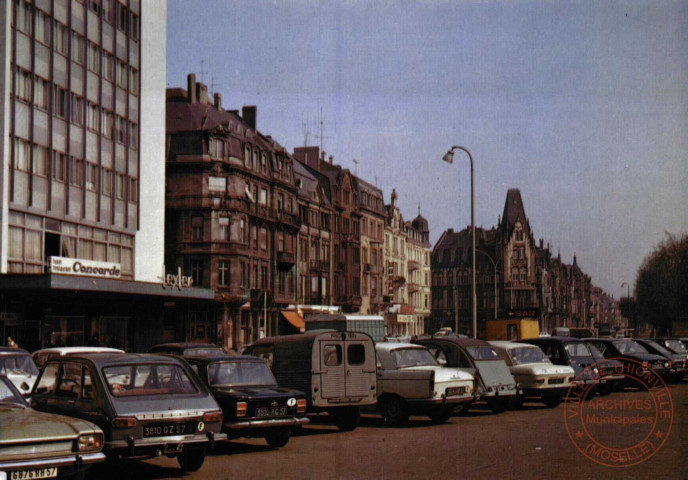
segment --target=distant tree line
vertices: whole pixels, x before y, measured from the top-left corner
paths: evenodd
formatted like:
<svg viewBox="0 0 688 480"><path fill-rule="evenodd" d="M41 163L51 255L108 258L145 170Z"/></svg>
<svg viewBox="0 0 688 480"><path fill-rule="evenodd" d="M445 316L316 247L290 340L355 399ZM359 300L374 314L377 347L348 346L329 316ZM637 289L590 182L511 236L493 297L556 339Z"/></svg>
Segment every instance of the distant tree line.
<svg viewBox="0 0 688 480"><path fill-rule="evenodd" d="M636 283L637 313L638 319L650 325L658 335L670 334L672 330L672 325L674 321L688 322L688 234L678 236L667 234L667 238L657 246L655 250L648 256L644 260L638 271Z"/></svg>

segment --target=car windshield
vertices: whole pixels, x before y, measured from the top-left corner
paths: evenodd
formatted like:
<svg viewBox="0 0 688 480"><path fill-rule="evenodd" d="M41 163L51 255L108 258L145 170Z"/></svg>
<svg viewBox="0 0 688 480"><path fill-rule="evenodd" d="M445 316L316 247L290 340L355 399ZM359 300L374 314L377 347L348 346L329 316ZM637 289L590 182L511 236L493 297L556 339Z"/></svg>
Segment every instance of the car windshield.
<svg viewBox="0 0 688 480"><path fill-rule="evenodd" d="M428 365L438 365L436 360L428 350L419 348L407 348L405 349L397 349L392 352L392 356L398 368Z"/></svg>
<svg viewBox="0 0 688 480"><path fill-rule="evenodd" d="M565 348L568 353L571 357L590 357L592 356L589 349L588 349L586 344L582 342L570 342L565 344Z"/></svg>
<svg viewBox="0 0 688 480"><path fill-rule="evenodd" d="M621 354L634 353L648 353L646 349L636 342L634 341L616 341L612 343L619 351Z"/></svg>
<svg viewBox="0 0 688 480"><path fill-rule="evenodd" d="M667 356L671 356L673 352L671 352L657 342L649 341L648 344L650 348L654 348L657 351L662 355Z"/></svg>
<svg viewBox="0 0 688 480"><path fill-rule="evenodd" d="M32 357L27 354L22 355L0 355L0 374L9 375L9 374L26 375L38 375L38 370L33 361Z"/></svg>
<svg viewBox="0 0 688 480"><path fill-rule="evenodd" d="M208 378L210 385L216 386L227 385L276 385L277 383L271 371L265 362L218 362L208 365Z"/></svg>
<svg viewBox="0 0 688 480"><path fill-rule="evenodd" d="M19 392L13 386L11 382L5 376L0 379L0 405L5 406L12 406L16 405L18 406L25 407L26 403Z"/></svg>
<svg viewBox="0 0 688 480"><path fill-rule="evenodd" d="M673 350L678 353L684 353L684 354L688 353L688 351L681 341L673 339L669 339L671 340L665 340L667 346Z"/></svg>
<svg viewBox="0 0 688 480"><path fill-rule="evenodd" d="M475 360L499 360L500 358L496 351L492 348L487 346L470 346L466 348L466 349L471 357Z"/></svg>
<svg viewBox="0 0 688 480"><path fill-rule="evenodd" d="M170 394L189 394L196 393L197 389L183 368L177 365L165 364L135 364L106 367L102 370L111 393L116 397Z"/></svg>
<svg viewBox="0 0 688 480"><path fill-rule="evenodd" d="M510 357L514 365L518 365L534 363L552 363L540 348L519 347L517 348L510 348L508 351Z"/></svg>

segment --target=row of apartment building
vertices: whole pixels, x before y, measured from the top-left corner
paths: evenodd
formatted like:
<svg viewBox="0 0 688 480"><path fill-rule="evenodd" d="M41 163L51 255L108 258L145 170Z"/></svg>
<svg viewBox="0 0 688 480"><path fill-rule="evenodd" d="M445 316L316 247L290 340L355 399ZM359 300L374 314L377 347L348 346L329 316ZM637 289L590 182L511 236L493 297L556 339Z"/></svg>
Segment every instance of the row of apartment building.
<svg viewBox="0 0 688 480"><path fill-rule="evenodd" d="M396 191L392 192L390 205L385 204L382 190L337 164L317 147L298 147L291 154L273 138L258 131L256 106L244 106L241 111L224 109L219 92L209 97L207 87L190 74L186 89L175 88L167 90L166 264L190 273L194 285L215 291L215 315L202 321L218 336L213 339L235 349L262 336L289 333L303 329L303 314L334 306L339 312L386 316L389 335L414 335L424 332L424 320L430 313L430 247L428 222L419 214L412 222L404 221L398 207Z"/></svg>
<svg viewBox="0 0 688 480"><path fill-rule="evenodd" d="M602 325L623 328L617 301L600 288L593 285L590 277L582 271L574 254L573 264L564 264L559 253L555 256L541 238L537 243L527 217L519 189L508 189L503 212L495 226L489 229L476 228L476 284L478 337L486 336L486 322L493 319L530 318L539 320L541 330L551 332L557 327L585 328L595 332ZM444 327L453 327L464 333L472 333L471 289L472 263L471 257L472 233L469 227L457 233L451 229L444 232L434 247L432 254L432 317L428 326L429 332Z"/></svg>

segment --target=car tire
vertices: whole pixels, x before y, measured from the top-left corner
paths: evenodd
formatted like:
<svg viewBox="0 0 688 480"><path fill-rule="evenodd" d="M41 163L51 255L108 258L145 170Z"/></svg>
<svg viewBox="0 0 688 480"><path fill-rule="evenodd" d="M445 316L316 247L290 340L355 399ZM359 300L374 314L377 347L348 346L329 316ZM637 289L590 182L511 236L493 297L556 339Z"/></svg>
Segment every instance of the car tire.
<svg viewBox="0 0 688 480"><path fill-rule="evenodd" d="M395 425L404 423L408 420L410 413L406 404L400 397L390 396L381 400L381 413L384 421L390 424L395 424Z"/></svg>
<svg viewBox="0 0 688 480"><path fill-rule="evenodd" d="M518 409L522 407L524 403L525 399L524 395L521 394L517 394L510 398L508 403L508 407L511 409Z"/></svg>
<svg viewBox="0 0 688 480"><path fill-rule="evenodd" d="M453 415L454 407L445 407L440 409L436 409L430 412L428 416L431 420L433 424L439 424L447 422L451 417Z"/></svg>
<svg viewBox="0 0 688 480"><path fill-rule="evenodd" d="M195 472L201 468L205 460L206 452L204 448L189 448L176 456L181 469L185 472Z"/></svg>
<svg viewBox="0 0 688 480"><path fill-rule="evenodd" d="M360 411L358 407L353 406L349 407L342 407L330 410L330 414L333 418L336 425L342 431L352 431L356 429L360 421Z"/></svg>
<svg viewBox="0 0 688 480"><path fill-rule="evenodd" d="M603 384L605 385L599 385L596 389L597 393L601 396L605 396L611 394L613 390L612 386L608 384Z"/></svg>
<svg viewBox="0 0 688 480"><path fill-rule="evenodd" d="M291 434L291 430L288 428L283 428L267 433L265 439L269 446L273 448L280 448L285 446L288 442L290 438Z"/></svg>
<svg viewBox="0 0 688 480"><path fill-rule="evenodd" d="M556 407L561 403L562 399L561 395L548 395L543 397L543 402L548 408L552 408Z"/></svg>
<svg viewBox="0 0 688 480"><path fill-rule="evenodd" d="M495 397L487 399L488 406L494 413L499 414L505 412L508 406L509 399L504 397Z"/></svg>

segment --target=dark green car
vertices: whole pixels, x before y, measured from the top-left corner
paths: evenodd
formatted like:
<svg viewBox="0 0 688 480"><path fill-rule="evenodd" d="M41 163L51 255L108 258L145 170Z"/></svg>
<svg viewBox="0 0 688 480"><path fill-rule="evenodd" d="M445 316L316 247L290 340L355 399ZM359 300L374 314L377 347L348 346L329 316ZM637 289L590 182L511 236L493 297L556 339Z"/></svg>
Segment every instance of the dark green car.
<svg viewBox="0 0 688 480"><path fill-rule="evenodd" d="M103 445L103 432L93 423L60 415L39 412L29 408L23 397L7 377L0 375L0 472L4 472L8 480L31 478L40 479L68 476L75 478L83 477L86 469L91 464L104 461L106 456L101 452Z"/></svg>

